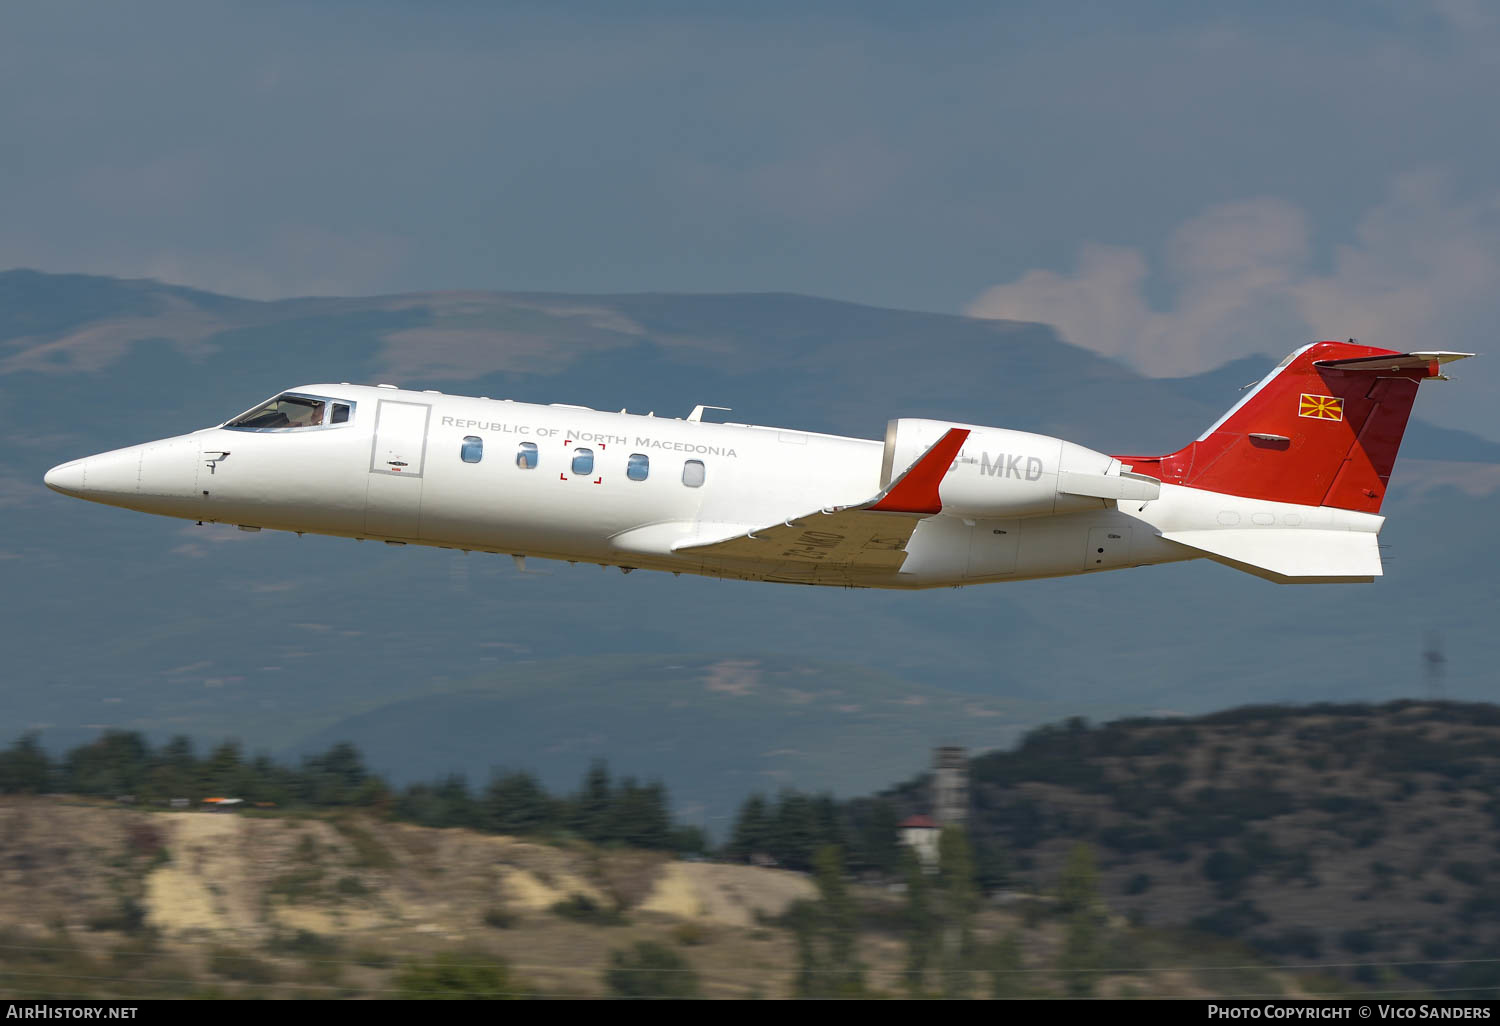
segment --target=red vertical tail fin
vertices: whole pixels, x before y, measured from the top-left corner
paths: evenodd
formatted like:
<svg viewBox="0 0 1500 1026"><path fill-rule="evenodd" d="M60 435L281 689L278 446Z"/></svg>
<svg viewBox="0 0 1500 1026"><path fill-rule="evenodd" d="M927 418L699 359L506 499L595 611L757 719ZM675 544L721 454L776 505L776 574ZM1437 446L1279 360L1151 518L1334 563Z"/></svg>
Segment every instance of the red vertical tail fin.
<svg viewBox="0 0 1500 1026"><path fill-rule="evenodd" d="M1148 459L1120 457L1136 469L1175 484L1253 498L1374 513L1379 510L1420 381L1440 375L1441 364L1472 354L1438 352L1404 353L1356 344L1322 341L1295 351L1196 441L1170 455Z"/></svg>

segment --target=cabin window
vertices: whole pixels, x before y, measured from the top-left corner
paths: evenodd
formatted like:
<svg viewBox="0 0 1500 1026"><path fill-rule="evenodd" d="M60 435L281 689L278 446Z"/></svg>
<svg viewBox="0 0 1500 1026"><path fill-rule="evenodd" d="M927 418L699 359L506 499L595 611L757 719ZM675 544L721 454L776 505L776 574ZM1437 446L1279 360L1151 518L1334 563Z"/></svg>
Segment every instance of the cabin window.
<svg viewBox="0 0 1500 1026"><path fill-rule="evenodd" d="M587 448L579 448L574 450L572 465L572 472L576 475L587 475L593 473L594 459L593 449Z"/></svg>
<svg viewBox="0 0 1500 1026"><path fill-rule="evenodd" d="M477 436L465 436L461 446L461 458L463 462L476 464L481 461L483 454L483 439Z"/></svg>
<svg viewBox="0 0 1500 1026"><path fill-rule="evenodd" d="M301 428L322 425L324 421L326 403L322 400L290 395L282 395L263 404L225 425L230 428L279 429Z"/></svg>
<svg viewBox="0 0 1500 1026"><path fill-rule="evenodd" d="M516 467L526 470L536 469L538 463L538 448L535 442L521 442L516 457Z"/></svg>
<svg viewBox="0 0 1500 1026"><path fill-rule="evenodd" d="M647 454L635 453L629 456L626 473L627 478L632 481L643 481L647 479L649 472L649 458Z"/></svg>
<svg viewBox="0 0 1500 1026"><path fill-rule="evenodd" d="M350 414L350 405L342 403L334 403L332 409L332 414L330 419L330 423L337 424L348 422Z"/></svg>
<svg viewBox="0 0 1500 1026"><path fill-rule="evenodd" d="M683 482L686 486L695 488L703 485L705 478L705 466L702 461L694 460L689 460L684 463L683 476Z"/></svg>

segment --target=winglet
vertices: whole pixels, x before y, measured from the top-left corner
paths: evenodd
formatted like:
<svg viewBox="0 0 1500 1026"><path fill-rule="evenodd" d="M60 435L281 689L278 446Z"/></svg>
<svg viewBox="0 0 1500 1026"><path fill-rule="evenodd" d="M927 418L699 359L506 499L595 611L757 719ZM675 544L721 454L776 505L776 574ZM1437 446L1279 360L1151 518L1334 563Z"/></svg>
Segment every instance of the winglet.
<svg viewBox="0 0 1500 1026"><path fill-rule="evenodd" d="M970 433L968 429L953 428L949 430L888 487L877 500L864 508L874 511L909 513L929 515L941 512L942 506L938 490L942 481Z"/></svg>

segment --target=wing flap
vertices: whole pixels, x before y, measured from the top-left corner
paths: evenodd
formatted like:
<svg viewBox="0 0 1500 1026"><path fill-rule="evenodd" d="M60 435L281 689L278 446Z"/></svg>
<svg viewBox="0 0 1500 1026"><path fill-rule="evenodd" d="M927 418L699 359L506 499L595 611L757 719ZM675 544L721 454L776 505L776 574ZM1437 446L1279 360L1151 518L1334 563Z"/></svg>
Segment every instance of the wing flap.
<svg viewBox="0 0 1500 1026"><path fill-rule="evenodd" d="M710 542L689 541L673 546L674 554L735 562L796 564L806 571L827 566L832 573L843 574L852 569L893 572L900 569L906 555L904 548L918 522L917 518L875 513L853 507L825 513L821 512L769 527L757 529L727 540Z"/></svg>
<svg viewBox="0 0 1500 1026"><path fill-rule="evenodd" d="M779 565L786 576L847 579L854 573L898 572L906 557L905 547L920 520L941 511L939 487L970 432L956 427L948 431L877 495L863 503L821 510L720 540L684 539L672 546L672 553L732 564Z"/></svg>

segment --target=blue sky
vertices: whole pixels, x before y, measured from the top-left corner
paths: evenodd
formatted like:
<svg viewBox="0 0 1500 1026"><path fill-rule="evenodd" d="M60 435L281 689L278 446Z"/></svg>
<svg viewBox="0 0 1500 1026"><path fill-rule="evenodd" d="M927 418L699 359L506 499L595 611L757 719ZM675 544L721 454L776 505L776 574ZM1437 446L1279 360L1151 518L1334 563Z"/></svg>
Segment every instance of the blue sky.
<svg viewBox="0 0 1500 1026"><path fill-rule="evenodd" d="M1246 352L1279 355L1313 337L1349 337L1393 347L1485 350L1500 308L1499 18L1493 5L1452 0L1335 4L829 4L149 3L110 5L53 0L0 7L0 265L155 277L251 297L470 288L582 291L794 291L899 307L1050 320L1070 339L1156 374L1190 374ZM1461 397L1423 403L1423 415L1500 438L1476 391L1500 385L1500 359L1474 361Z"/></svg>

